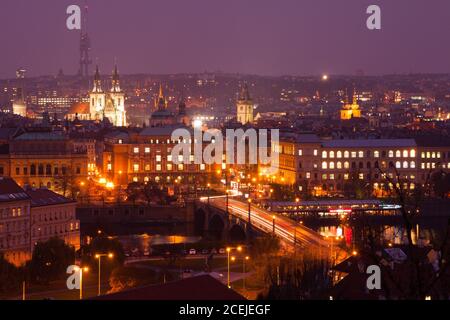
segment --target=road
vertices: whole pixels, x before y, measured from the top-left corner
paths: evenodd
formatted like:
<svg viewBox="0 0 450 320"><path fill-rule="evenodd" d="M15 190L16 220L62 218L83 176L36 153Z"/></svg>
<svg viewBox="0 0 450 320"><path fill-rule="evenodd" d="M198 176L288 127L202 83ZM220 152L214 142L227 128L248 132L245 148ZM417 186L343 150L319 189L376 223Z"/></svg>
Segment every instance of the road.
<svg viewBox="0 0 450 320"><path fill-rule="evenodd" d="M306 246L329 247L330 243L316 232L287 218L280 216L276 216L275 221L275 234L285 242L292 245L296 242L297 245ZM264 232L269 233L273 233L273 213L255 206L251 204L250 219L252 226ZM228 205L230 214L236 216L245 221L248 221L248 204L230 197ZM211 205L224 211L226 210L226 201L225 197L216 197L209 200ZM208 200L202 199L200 200L205 202Z"/></svg>

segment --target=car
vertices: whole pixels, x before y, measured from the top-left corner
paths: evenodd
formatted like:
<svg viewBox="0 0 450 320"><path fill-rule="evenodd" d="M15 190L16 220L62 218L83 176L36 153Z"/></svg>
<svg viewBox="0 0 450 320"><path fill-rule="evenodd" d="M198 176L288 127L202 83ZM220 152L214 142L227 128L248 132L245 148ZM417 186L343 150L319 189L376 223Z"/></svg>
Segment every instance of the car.
<svg viewBox="0 0 450 320"><path fill-rule="evenodd" d="M225 248L220 248L219 250L219 254L225 254L226 252Z"/></svg>
<svg viewBox="0 0 450 320"><path fill-rule="evenodd" d="M197 253L195 249L190 249L189 251L189 255L196 255Z"/></svg>

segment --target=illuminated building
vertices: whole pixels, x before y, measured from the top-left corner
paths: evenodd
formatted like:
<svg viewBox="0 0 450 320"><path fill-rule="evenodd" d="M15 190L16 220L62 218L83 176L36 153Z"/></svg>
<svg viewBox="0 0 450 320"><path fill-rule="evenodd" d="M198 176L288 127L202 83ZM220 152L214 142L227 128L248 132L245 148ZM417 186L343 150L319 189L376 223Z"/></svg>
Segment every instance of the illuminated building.
<svg viewBox="0 0 450 320"><path fill-rule="evenodd" d="M431 169L437 168L450 169L450 144L446 144L434 147L426 143L418 143L413 139L364 139L321 140L313 134L292 134L281 137L278 149L279 155L278 173L272 177L274 182L287 185L295 185L301 191L318 195L342 193L346 191L355 191L355 185L361 185L367 190L373 190L374 195L383 196L385 190L390 188L388 178L396 181L396 171L404 182L403 188L414 189L418 183L424 183Z"/></svg>
<svg viewBox="0 0 450 320"><path fill-rule="evenodd" d="M348 101L348 97L346 97L346 101L340 112L340 119L343 120L349 120L353 118L359 118L361 117L361 113L357 100L357 96L355 92L353 94L353 99L351 105Z"/></svg>
<svg viewBox="0 0 450 320"><path fill-rule="evenodd" d="M88 161L87 150L84 148L76 148L72 140L60 133L48 131L31 131L18 135L9 142L8 150L0 155L0 176L7 176L13 178L19 185L23 186L27 185L33 187L46 187L62 194L70 194L74 186L81 181L87 178Z"/></svg>
<svg viewBox="0 0 450 320"><path fill-rule="evenodd" d="M253 111L254 109L254 105L249 93L248 87L246 83L242 86L236 106L237 110L237 122L238 122L244 125L248 123L253 123L254 119Z"/></svg>
<svg viewBox="0 0 450 320"><path fill-rule="evenodd" d="M30 227L30 198L20 186L12 179L1 177L0 180L0 251L6 260L18 266L23 264L31 258Z"/></svg>
<svg viewBox="0 0 450 320"><path fill-rule="evenodd" d="M18 266L22 265L31 258L34 247L38 242L46 241L53 237L58 237L76 249L80 248L80 239L79 222L75 216L76 202L68 199L47 189L40 189L22 188L12 179L8 177L2 177L0 180L0 251L8 261Z"/></svg>
<svg viewBox="0 0 450 320"><path fill-rule="evenodd" d="M179 142L171 140L171 135L174 130L181 127L180 125L174 125L170 126L150 127L144 128L140 133L126 133L122 132L114 133L105 137L105 151L103 155L103 171L114 184L125 186L132 182L154 182L168 185L185 184L191 184L198 183L203 186L206 183L209 173L214 172L215 165L197 164L192 163L188 164L175 164L171 156L172 148ZM189 158L193 163L193 155Z"/></svg>

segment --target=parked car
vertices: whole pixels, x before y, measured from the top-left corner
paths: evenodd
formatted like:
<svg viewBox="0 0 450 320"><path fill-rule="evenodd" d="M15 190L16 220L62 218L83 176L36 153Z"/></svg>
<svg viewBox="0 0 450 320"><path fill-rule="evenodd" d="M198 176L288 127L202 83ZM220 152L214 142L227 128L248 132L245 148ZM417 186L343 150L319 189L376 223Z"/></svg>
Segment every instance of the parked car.
<svg viewBox="0 0 450 320"><path fill-rule="evenodd" d="M225 254L226 252L225 248L220 248L219 251L220 254Z"/></svg>
<svg viewBox="0 0 450 320"><path fill-rule="evenodd" d="M195 249L190 249L189 251L189 255L196 255L197 253Z"/></svg>

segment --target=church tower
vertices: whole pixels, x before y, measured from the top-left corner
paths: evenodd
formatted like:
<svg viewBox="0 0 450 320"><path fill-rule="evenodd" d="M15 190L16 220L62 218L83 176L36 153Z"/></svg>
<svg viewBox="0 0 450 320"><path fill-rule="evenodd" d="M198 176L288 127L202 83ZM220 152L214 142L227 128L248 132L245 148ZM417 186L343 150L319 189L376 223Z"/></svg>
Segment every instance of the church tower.
<svg viewBox="0 0 450 320"><path fill-rule="evenodd" d="M125 93L121 90L120 86L119 73L118 75L117 65L116 65L113 72L112 77L112 85L110 93L110 96L114 105L115 113L112 123L116 126L127 126L126 120L125 101ZM110 120L113 118L109 116Z"/></svg>
<svg viewBox="0 0 450 320"><path fill-rule="evenodd" d="M90 110L91 120L99 120L102 118L103 110L105 106L106 95L102 89L101 79L98 66L97 65L96 70L94 77L94 83L93 88L90 94Z"/></svg>
<svg viewBox="0 0 450 320"><path fill-rule="evenodd" d="M248 123L253 123L254 119L253 111L254 107L254 105L249 93L248 87L246 83L245 82L241 89L238 100L237 101L237 122L239 122L244 125Z"/></svg>
<svg viewBox="0 0 450 320"><path fill-rule="evenodd" d="M343 106L340 112L340 119L343 120L349 120L353 118L360 118L361 116L361 112L357 99L356 91L354 89L353 92L352 103L349 103L348 95L346 93L346 98Z"/></svg>

